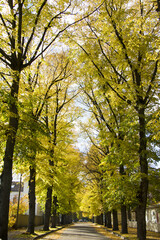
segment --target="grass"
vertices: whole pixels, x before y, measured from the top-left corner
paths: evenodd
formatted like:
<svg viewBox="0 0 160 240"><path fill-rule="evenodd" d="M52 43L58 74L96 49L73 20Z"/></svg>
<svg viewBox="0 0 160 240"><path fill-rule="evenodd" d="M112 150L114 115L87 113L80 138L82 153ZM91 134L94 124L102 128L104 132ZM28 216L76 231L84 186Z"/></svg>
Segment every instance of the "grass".
<svg viewBox="0 0 160 240"><path fill-rule="evenodd" d="M118 240L123 239L120 237L122 236L126 238L126 239L131 240L137 240L137 230L134 228L128 228L128 234L121 234L120 230L119 230L120 231L114 231L114 233L121 235L121 236L117 236L112 233L112 231L106 231L106 229L106 228L99 225L94 225L96 228L96 230L109 238L113 240ZM147 236L146 240L160 240L160 233L153 232L149 231L147 231ZM119 229L122 229L120 227L119 227ZM107 230L111 230L109 229L107 229Z"/></svg>
<svg viewBox="0 0 160 240"><path fill-rule="evenodd" d="M45 231L41 229L36 229L34 234L30 234L23 229L22 229L18 231L13 231L10 237L8 238L11 239L19 239L24 240L22 239L26 240L25 239L31 240L35 238L37 236L39 236L45 234L49 232L54 231L61 229L61 227L58 227L54 228L50 228L50 230L49 231Z"/></svg>
<svg viewBox="0 0 160 240"><path fill-rule="evenodd" d="M130 238L128 239L130 240L137 240L137 236L136 238L137 234L137 230L133 228L129 228L129 234L122 234L122 236ZM160 233L155 232L147 231L147 236L146 240L160 240Z"/></svg>
<svg viewBox="0 0 160 240"><path fill-rule="evenodd" d="M125 237L126 239L131 240L137 240L137 230L134 228L128 228L129 233L127 234L121 234L120 230L122 230L121 229L119 225L119 231L114 231L114 233L121 235L119 236L117 236L112 233L111 229L108 229L100 225L94 224L93 225L99 233L100 233L108 237L109 239L114 240L122 240L121 236ZM36 228L35 233L36 234L30 234L26 232L23 231L25 230L21 230L21 232L18 232L14 231L13 239L27 240L25 239L31 240L35 238L37 236L44 234L53 230L58 230L62 228L60 227L56 227L58 228L50 228L50 230L48 231L44 231L41 229L37 230ZM153 232L149 231L147 231L147 236L146 240L160 240L160 233ZM61 232L57 231L59 232L55 232L55 239L58 239ZM8 239L12 239L12 236L11 238Z"/></svg>

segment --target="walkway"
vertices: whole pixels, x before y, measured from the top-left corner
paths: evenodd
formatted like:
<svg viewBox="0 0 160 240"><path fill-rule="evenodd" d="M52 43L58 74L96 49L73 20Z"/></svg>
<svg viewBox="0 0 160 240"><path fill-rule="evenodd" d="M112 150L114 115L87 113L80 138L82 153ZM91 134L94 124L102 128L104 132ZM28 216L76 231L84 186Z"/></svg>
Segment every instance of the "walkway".
<svg viewBox="0 0 160 240"><path fill-rule="evenodd" d="M76 223L68 228L64 229L61 234L58 238L60 240L108 240L110 239L106 237L97 232L93 226L91 224L87 223ZM55 239L55 233L51 234L39 239Z"/></svg>

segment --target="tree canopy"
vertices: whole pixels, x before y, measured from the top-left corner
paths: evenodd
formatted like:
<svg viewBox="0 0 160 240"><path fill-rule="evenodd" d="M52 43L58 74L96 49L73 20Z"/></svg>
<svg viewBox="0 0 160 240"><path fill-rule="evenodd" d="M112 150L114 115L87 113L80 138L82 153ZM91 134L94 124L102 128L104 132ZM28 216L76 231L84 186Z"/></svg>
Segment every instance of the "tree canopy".
<svg viewBox="0 0 160 240"><path fill-rule="evenodd" d="M131 209L137 212L138 239L146 240L146 225L145 214L147 205L160 201L158 187L159 175L156 165L159 161L159 78L160 74L159 65L160 52L159 23L159 1L142 0L138 1L122 0L88 1L37 1L19 1L7 0L0 3L0 94L0 154L1 158L0 167L1 177L0 200L0 238L7 240L9 201L12 177L12 170L23 174L30 183L29 199L30 205L35 206L35 193L41 203L42 208L51 213L47 216L58 214L68 214L82 210L90 217L121 209L122 216L124 210ZM89 148L77 149L77 142L79 138L89 142ZM31 222L33 227L34 213Z"/></svg>

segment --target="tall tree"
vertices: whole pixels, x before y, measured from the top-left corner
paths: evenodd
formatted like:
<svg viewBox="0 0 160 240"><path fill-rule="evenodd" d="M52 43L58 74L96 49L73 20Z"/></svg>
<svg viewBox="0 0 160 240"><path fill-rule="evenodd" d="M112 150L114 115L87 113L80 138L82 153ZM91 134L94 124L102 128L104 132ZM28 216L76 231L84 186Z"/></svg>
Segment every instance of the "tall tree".
<svg viewBox="0 0 160 240"><path fill-rule="evenodd" d="M57 53L57 58L54 54L54 58L51 64L47 64L47 60L42 63L38 63L36 71L32 70L28 75L28 82L25 86L26 91L27 89L30 107L28 107L28 112L27 112L30 117L30 122L28 122L29 128L30 128L30 132L32 136L29 136L36 142L38 141L37 136L37 130L39 127L41 122L42 117L41 116L45 110L43 109L47 103L48 99L55 95L54 89L54 85L63 80L66 80L70 75L67 69L68 64L68 60L64 60L64 56L62 55ZM36 155L39 145L40 144L30 145L30 151L32 152L32 156L30 160L30 169L29 192L29 215L28 232L34 233L35 206L35 194L36 174L36 170L37 166L36 161ZM41 91L41 85L44 85L43 89ZM45 70L45 75L43 74ZM32 77L32 72L34 73ZM51 58L48 59L51 60ZM52 64L52 69L51 67Z"/></svg>
<svg viewBox="0 0 160 240"><path fill-rule="evenodd" d="M82 47L82 42L81 40L81 47L97 72L97 78L99 79L99 83L106 86L111 89L115 95L131 107L138 121L137 124L137 131L139 143L138 155L139 161L140 182L137 193L137 198L138 202L137 207L137 233L138 239L142 240L146 239L146 226L145 215L147 199L148 185L148 169L147 146L147 137L146 130L147 114L149 116L148 107L155 103L155 99L153 97L157 90L159 57L159 51L158 47L159 43L159 34L157 13L155 10L155 6L147 1L136 1L132 3L129 1L106 1L100 11L87 21L88 30L93 34L89 36L90 41L84 43ZM115 79L119 79L122 84L118 84ZM84 28L83 29L83 37L84 35Z"/></svg>
<svg viewBox="0 0 160 240"><path fill-rule="evenodd" d="M82 211L87 213L89 218L92 218L94 215L97 219L96 220L98 224L103 224L103 218L100 217L104 214L104 209L103 194L105 191L105 189L103 185L103 174L100 167L101 159L104 155L103 151L99 148L99 150L96 146L92 145L87 153L82 155L81 160L83 168L82 167L84 180L84 186L83 186L80 194L81 202L81 207L80 207Z"/></svg>
<svg viewBox="0 0 160 240"><path fill-rule="evenodd" d="M69 88L73 88L70 86L72 81L71 80L67 80L67 75L70 76L70 72L67 73L67 68L66 71L66 79L64 78L62 83L56 84L55 94L55 98L52 98L51 101L55 103L54 108L56 109L52 109L53 107L49 106L49 100L46 107L47 107L46 125L50 134L50 157L49 164L54 168L55 163L54 158L55 151L55 147L57 144L57 138L60 133L61 132L57 130L58 125L61 120L63 112L65 112L66 118L66 123L67 121L67 112L68 106L67 106L76 95L76 91L73 91L73 94L69 93ZM52 188L53 188L52 184L48 186L47 191L46 206L45 211L45 215L44 230L48 230L49 228L49 222L51 213L52 193ZM51 180L53 176L53 173L51 173ZM50 109L50 114L48 113L48 109ZM48 115L50 115L50 120L48 116Z"/></svg>
<svg viewBox="0 0 160 240"><path fill-rule="evenodd" d="M60 26L61 24L56 20L58 19L66 14L71 4L70 0L65 3L59 1L56 6L52 3L47 2L47 0L30 2L31 1L23 1L19 0L17 1L9 0L5 2L1 2L1 12L0 16L1 24L1 36L0 41L1 45L0 52L0 59L3 64L7 66L10 77L9 81L6 80L7 75L2 74L10 89L9 108L9 112L8 129L6 133L6 146L3 160L4 162L1 178L0 217L0 237L3 239L7 239L8 220L9 203L9 199L12 177L12 170L13 156L19 117L18 116L18 100L19 86L21 77L21 73L25 68L29 66L44 52L53 44L58 37L66 28L66 26ZM54 26L55 32L50 31L52 26Z"/></svg>
<svg viewBox="0 0 160 240"><path fill-rule="evenodd" d="M122 102L115 103L115 98L113 101L110 97L110 92L106 90L104 86L98 86L98 83L91 83L91 82L95 75L91 76L84 75L87 77L84 79L91 78L83 89L84 93L88 96L88 106L93 115L97 121L98 125L97 127L100 131L99 136L102 146L106 151L104 157L111 154L109 148L112 149L116 144L120 149L124 138L124 136L128 134L125 132L125 128L123 128L123 118L125 106ZM121 199L121 204L122 226L122 233L127 233L128 231L127 226L127 222L126 207L124 203L125 201L125 196L124 199ZM124 168L124 164L126 168L126 163L127 159L123 158L120 154L117 154L117 158L115 158L115 164L119 166L119 174L123 176L125 173ZM117 149L118 153L120 151ZM124 154L121 152L122 156ZM123 108L123 111L120 110ZM118 186L118 181L117 184Z"/></svg>

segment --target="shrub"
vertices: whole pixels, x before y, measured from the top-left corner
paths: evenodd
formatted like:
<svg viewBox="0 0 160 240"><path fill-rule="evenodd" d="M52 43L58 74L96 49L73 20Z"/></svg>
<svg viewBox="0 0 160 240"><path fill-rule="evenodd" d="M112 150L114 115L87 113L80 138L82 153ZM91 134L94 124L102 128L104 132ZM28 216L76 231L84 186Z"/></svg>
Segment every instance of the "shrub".
<svg viewBox="0 0 160 240"><path fill-rule="evenodd" d="M10 201L9 216L9 221L8 225L10 229L11 228L15 225L16 221L17 211L18 203L18 199L16 198L14 198L13 201ZM19 214L24 214L28 209L27 196L25 196L20 199L19 210Z"/></svg>

